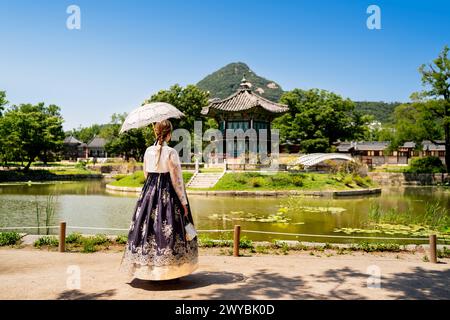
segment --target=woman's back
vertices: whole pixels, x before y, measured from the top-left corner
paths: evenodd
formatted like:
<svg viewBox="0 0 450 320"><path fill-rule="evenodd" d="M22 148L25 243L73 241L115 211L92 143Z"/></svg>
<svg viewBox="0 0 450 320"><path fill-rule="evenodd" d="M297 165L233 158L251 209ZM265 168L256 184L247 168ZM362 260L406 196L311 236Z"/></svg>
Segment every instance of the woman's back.
<svg viewBox="0 0 450 320"><path fill-rule="evenodd" d="M174 155L173 154L176 150L164 144L161 148L161 153L158 164L158 152L159 147L154 145L147 148L144 157L144 165L145 171L150 172L159 172L161 173L170 171L169 163L172 159Z"/></svg>

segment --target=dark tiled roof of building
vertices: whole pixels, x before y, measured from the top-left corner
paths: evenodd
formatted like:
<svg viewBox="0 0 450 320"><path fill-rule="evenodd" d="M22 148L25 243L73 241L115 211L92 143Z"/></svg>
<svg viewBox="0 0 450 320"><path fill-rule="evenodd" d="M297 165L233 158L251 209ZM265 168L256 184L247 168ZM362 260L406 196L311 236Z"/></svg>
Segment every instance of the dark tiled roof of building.
<svg viewBox="0 0 450 320"><path fill-rule="evenodd" d="M107 141L103 138L98 137L94 137L88 144L88 148L103 148L105 146L106 142Z"/></svg>
<svg viewBox="0 0 450 320"><path fill-rule="evenodd" d="M201 114L208 115L211 108L214 109L231 112L242 111L250 109L257 107L260 107L272 113L283 113L288 111L289 109L286 105L275 103L258 95L254 93L248 89L241 89L232 95L227 98L220 100L214 100L210 102L210 104L202 109Z"/></svg>
<svg viewBox="0 0 450 320"><path fill-rule="evenodd" d="M414 148L416 147L416 143L414 142L408 141L410 142L406 142L400 147L407 148Z"/></svg>
<svg viewBox="0 0 450 320"><path fill-rule="evenodd" d="M63 143L66 144L82 144L84 143L80 141L73 136L71 136L73 135L69 136L65 138Z"/></svg>
<svg viewBox="0 0 450 320"><path fill-rule="evenodd" d="M389 146L389 142L383 142L362 141L358 142L340 142L337 146L337 150L340 152L349 152L353 147L355 150L364 151L379 151L384 150Z"/></svg>
<svg viewBox="0 0 450 320"><path fill-rule="evenodd" d="M425 151L445 151L445 141L441 140L437 140L433 142L426 140L425 139L422 143L423 149Z"/></svg>
<svg viewBox="0 0 450 320"><path fill-rule="evenodd" d="M356 146L356 150L367 151L371 150L378 151L384 150L389 146L389 142L357 142L355 148Z"/></svg>

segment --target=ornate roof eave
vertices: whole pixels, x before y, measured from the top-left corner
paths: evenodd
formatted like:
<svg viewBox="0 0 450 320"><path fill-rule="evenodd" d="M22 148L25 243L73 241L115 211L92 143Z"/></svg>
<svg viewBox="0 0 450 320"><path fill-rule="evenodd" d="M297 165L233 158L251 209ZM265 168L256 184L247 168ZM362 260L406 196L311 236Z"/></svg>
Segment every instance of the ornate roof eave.
<svg viewBox="0 0 450 320"><path fill-rule="evenodd" d="M210 115L212 110L216 111L229 112L240 112L248 110L259 107L267 112L271 114L281 114L286 112L290 109L286 105L273 102L254 93L248 89L240 89L235 93L228 97L224 99L218 100L216 99L210 102L210 104L206 107L202 108L201 113L203 115Z"/></svg>

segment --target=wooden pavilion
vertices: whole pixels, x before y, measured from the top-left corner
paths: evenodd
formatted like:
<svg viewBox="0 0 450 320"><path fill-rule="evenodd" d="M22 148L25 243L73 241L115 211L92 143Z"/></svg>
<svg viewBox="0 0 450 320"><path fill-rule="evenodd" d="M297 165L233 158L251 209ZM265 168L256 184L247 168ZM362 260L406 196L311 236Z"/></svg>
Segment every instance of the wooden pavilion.
<svg viewBox="0 0 450 320"><path fill-rule="evenodd" d="M252 86L244 77L237 92L224 99L214 99L210 100L210 104L202 109L201 114L205 116L214 118L219 123L219 129L222 133L223 137L226 137L226 130L231 129L235 130L242 129L244 132L249 129L255 129L257 136L257 145L260 146L260 137L259 130L263 129L267 129L267 149L270 154L270 137L271 121L289 110L287 106L282 104L276 103L269 100L258 95L251 90ZM224 158L236 158L240 156L236 151L237 148L234 148L234 154L230 154L226 148L225 139L223 142ZM248 150L247 144L246 142L246 150Z"/></svg>

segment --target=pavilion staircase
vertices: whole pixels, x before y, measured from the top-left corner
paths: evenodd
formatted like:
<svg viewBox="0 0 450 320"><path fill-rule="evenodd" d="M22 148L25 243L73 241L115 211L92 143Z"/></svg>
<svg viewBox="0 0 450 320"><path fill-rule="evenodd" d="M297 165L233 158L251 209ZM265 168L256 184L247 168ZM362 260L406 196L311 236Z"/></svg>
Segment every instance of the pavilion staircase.
<svg viewBox="0 0 450 320"><path fill-rule="evenodd" d="M196 172L194 175L187 184L188 189L189 188L198 188L200 189L205 188L209 188L214 187L217 182L221 179L225 172L225 171L221 172L204 172L206 173Z"/></svg>

